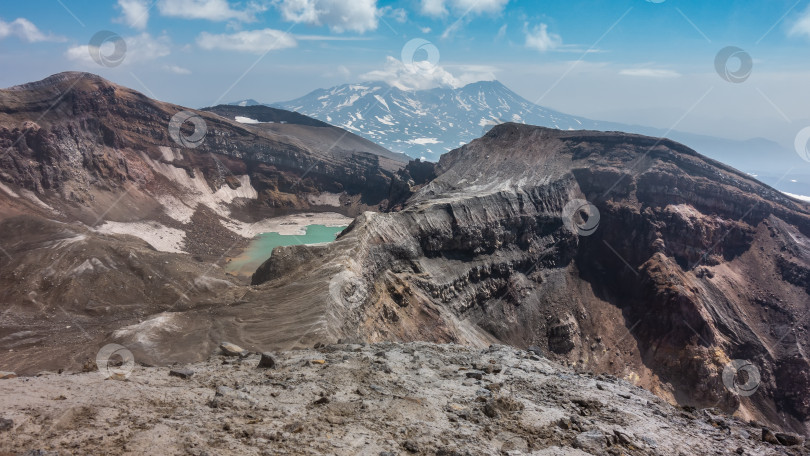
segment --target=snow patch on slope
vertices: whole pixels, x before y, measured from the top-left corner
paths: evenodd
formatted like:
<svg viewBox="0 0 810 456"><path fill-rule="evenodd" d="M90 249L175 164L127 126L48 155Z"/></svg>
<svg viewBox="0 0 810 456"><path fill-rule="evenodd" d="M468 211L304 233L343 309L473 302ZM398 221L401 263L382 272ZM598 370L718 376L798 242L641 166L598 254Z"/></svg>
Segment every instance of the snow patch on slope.
<svg viewBox="0 0 810 456"><path fill-rule="evenodd" d="M794 194L786 192L782 192L782 193L796 199L806 202L810 203L810 196L809 196Z"/></svg>
<svg viewBox="0 0 810 456"><path fill-rule="evenodd" d="M19 195L6 185L2 183L0 183L0 189L9 195L15 198L19 198Z"/></svg>
<svg viewBox="0 0 810 456"><path fill-rule="evenodd" d="M104 234L124 234L134 236L143 240L157 250L162 252L179 253L184 253L183 246L185 238L185 232L181 230L167 227L157 222L139 222L127 223L108 221L94 229L96 232Z"/></svg>
<svg viewBox="0 0 810 456"><path fill-rule="evenodd" d="M247 117L241 116L235 116L235 121L240 123L247 124L256 124L260 123L258 120Z"/></svg>
<svg viewBox="0 0 810 456"><path fill-rule="evenodd" d="M232 203L236 198L253 199L258 198L258 192L252 185L248 175L237 176L240 186L232 190L227 184L214 192L205 180L200 170L195 170L193 179L184 169L165 163L161 163L151 159L147 155L142 156L153 170L174 182L185 190L185 194L177 196L165 195L156 196L157 200L164 205L165 212L171 217L184 223L188 222L199 204L205 205L221 216L229 218L230 212L225 205Z"/></svg>

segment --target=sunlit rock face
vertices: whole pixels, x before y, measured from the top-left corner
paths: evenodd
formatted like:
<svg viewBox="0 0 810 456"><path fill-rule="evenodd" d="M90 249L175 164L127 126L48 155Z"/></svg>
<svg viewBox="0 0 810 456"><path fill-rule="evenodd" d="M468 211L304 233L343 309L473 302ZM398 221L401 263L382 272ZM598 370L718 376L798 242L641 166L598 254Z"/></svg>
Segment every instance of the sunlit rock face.
<svg viewBox="0 0 810 456"><path fill-rule="evenodd" d="M810 213L807 206L674 142L621 133L567 132L505 123L484 137L443 157L436 167L437 177L412 195L399 213L363 214L331 247L294 247L268 260L253 281L279 287L286 276L328 267L332 271L320 279L339 283L312 300L327 302L328 329L333 338L424 340L484 344L496 340L520 346L539 345L552 356L584 368L621 375L679 403L724 408L801 429L807 419L807 357L807 273L810 262ZM723 380L724 369L734 359L746 359L759 369L761 380L754 396L736 396ZM571 200L589 201L598 211L573 219L564 215ZM598 227L584 235L577 228L597 221L589 217L598 217Z"/></svg>

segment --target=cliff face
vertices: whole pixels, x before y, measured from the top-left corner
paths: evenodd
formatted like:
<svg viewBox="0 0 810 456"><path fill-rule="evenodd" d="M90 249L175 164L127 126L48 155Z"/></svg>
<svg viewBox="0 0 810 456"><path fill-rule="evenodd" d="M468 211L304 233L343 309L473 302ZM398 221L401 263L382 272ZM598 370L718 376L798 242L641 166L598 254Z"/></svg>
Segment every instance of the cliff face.
<svg viewBox="0 0 810 456"><path fill-rule="evenodd" d="M322 337L345 338L447 341L485 344L494 339L519 346L539 345L550 355L585 369L621 375L683 404L718 407L803 431L810 416L810 367L806 353L808 338L807 276L810 269L810 213L807 206L674 142L618 133L568 132L508 124L493 129L483 138L444 156L435 169L438 176L413 195L399 213L362 215L329 248L282 248L255 274L254 282L281 291L285 277L292 275L329 280L328 290L312 299L326 302ZM724 368L737 359L750 361L759 371L758 391L750 396L733 394L723 381ZM571 211L571 200L589 201L599 212ZM325 257L332 266L325 274Z"/></svg>

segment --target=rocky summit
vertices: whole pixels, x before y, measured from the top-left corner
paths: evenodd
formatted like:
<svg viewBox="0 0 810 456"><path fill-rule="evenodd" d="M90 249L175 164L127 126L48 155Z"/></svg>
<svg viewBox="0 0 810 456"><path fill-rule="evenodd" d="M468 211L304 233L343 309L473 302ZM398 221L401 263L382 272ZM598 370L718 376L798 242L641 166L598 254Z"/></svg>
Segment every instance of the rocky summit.
<svg viewBox="0 0 810 456"><path fill-rule="evenodd" d="M477 455L524 454L549 456L578 455L810 455L810 450L801 436L772 430L759 423L728 416L718 410L675 407L650 392L615 376L580 373L524 350L496 345L482 349L425 343L329 344L310 349L275 353L275 367L261 366L259 353L242 358L218 354L207 361L178 368L135 367L121 380L105 379L101 372L73 373L42 373L34 377L0 381L0 395L5 405L0 413L0 448L13 454L47 455L96 454L125 455L147 454L184 455L238 454L243 455Z"/></svg>

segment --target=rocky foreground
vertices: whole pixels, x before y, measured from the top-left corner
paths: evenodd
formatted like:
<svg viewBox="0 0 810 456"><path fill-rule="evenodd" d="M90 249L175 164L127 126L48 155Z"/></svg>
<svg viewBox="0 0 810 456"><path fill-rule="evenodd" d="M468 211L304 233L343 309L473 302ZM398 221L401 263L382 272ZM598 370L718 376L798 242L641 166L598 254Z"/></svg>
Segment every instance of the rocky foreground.
<svg viewBox="0 0 810 456"><path fill-rule="evenodd" d="M563 455L707 455L711 454L788 455L810 454L802 437L770 431L710 409L675 408L647 391L615 377L579 373L530 352L500 345L482 349L453 345L380 343L368 345L337 344L265 355L242 353L235 347L202 363L167 368L135 366L124 380L105 379L100 371L80 373L44 373L36 377L0 379L0 454L57 455L89 454L242 455L298 454L381 455L433 454L456 455L503 454Z"/></svg>

